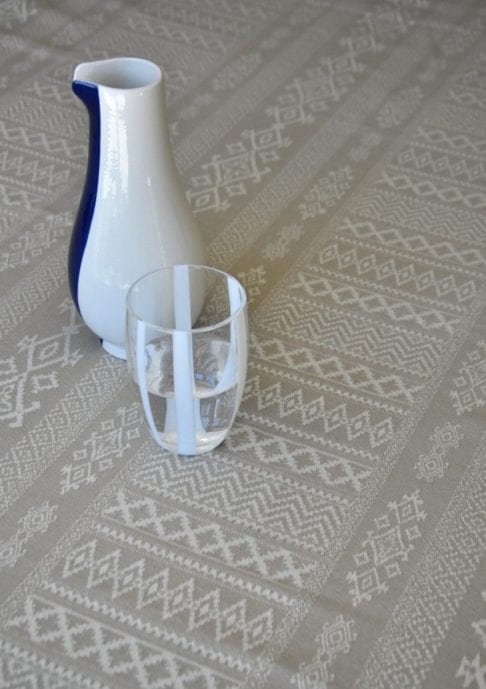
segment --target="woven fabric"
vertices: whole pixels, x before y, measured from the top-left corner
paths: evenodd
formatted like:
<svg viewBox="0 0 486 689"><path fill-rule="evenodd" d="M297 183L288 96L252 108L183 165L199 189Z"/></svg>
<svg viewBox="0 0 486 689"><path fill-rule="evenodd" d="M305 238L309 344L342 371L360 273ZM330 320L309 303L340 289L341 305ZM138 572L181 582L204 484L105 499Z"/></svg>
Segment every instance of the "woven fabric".
<svg viewBox="0 0 486 689"><path fill-rule="evenodd" d="M47 689L482 689L486 686L485 552L486 538L486 12L483 0L62 0L8 0L0 5L0 687ZM105 353L72 306L67 279L67 249L87 165L88 115L71 91L72 70L79 62L129 54L153 60L163 68L173 148L181 179L215 265L237 276L248 292L251 339L248 378L240 410L226 443L209 454L189 459L162 452L150 437L136 390L123 363Z"/></svg>

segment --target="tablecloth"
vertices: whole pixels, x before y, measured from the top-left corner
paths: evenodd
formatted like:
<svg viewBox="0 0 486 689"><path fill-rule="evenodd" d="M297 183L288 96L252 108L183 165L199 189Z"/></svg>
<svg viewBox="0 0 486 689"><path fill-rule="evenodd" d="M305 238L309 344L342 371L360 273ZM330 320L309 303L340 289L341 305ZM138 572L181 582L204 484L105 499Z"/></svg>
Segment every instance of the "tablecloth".
<svg viewBox="0 0 486 689"><path fill-rule="evenodd" d="M42 689L419 689L486 688L485 474L486 428L486 5L478 0L65 0L4 0L0 5L0 450L0 686ZM121 55L145 57L163 67L174 156L181 180L208 247L210 263L237 276L248 293L251 340L248 375L242 404L228 439L214 452L191 459L162 452L150 437L135 388L123 362L107 355L76 312L67 285L67 250L87 166L88 114L70 90L73 68L80 62Z"/></svg>

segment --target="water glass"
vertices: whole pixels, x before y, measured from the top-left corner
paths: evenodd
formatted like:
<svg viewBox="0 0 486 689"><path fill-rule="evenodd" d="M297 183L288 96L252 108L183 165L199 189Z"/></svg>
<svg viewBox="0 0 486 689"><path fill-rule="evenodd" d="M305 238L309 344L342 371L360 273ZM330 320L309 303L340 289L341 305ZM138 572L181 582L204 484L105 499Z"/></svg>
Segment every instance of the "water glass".
<svg viewBox="0 0 486 689"><path fill-rule="evenodd" d="M248 328L246 295L243 287L235 278L217 269L194 265L177 265L152 272L142 277L132 285L127 294L126 346L129 372L139 387L144 412L153 437L164 449L184 455L197 455L214 449L225 439L232 425L241 401L246 377L248 350Z"/></svg>

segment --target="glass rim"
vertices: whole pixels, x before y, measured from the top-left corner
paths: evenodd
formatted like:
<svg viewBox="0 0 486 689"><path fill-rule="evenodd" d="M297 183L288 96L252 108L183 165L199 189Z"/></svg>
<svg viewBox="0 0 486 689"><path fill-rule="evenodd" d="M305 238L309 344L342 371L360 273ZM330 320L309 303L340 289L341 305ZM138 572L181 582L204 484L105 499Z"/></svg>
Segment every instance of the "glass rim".
<svg viewBox="0 0 486 689"><path fill-rule="evenodd" d="M132 314L138 321L142 322L147 326L168 334L181 333L200 333L209 332L215 330L231 323L247 307L247 298L246 291L240 281L230 274L222 270L209 266L201 264L176 264L163 267L147 272L132 283L127 292L126 299L126 310ZM236 284L239 289L241 298L241 302L235 312L224 319L212 325L188 329L169 328L159 324L149 321L136 312L135 308L130 304L130 299L136 287L145 279L153 275L173 270L177 266L182 266L217 274L226 278Z"/></svg>

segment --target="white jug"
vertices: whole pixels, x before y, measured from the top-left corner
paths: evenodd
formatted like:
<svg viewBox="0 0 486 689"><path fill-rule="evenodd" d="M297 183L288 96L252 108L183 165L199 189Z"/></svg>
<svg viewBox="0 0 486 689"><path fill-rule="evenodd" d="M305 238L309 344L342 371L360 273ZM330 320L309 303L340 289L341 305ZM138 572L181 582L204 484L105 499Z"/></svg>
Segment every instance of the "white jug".
<svg viewBox="0 0 486 689"><path fill-rule="evenodd" d="M71 240L69 255L69 279L73 299L85 323L102 341L103 347L111 354L125 359L125 302L127 290L133 282L147 272L175 264L206 264L206 254L201 235L185 196L174 162L166 116L162 74L158 66L147 60L124 57L80 64L74 71L73 91L87 107L90 117L90 137L87 176Z"/></svg>

